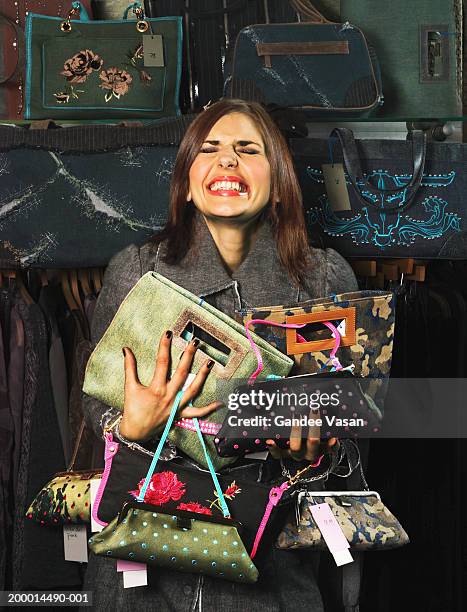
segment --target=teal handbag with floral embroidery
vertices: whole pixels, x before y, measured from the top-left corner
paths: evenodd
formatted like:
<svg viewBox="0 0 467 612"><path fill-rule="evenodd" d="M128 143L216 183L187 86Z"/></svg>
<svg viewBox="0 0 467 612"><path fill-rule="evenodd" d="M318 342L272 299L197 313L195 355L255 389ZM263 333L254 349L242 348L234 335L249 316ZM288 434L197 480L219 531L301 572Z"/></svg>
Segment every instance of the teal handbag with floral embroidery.
<svg viewBox="0 0 467 612"><path fill-rule="evenodd" d="M27 17L25 30L26 50L25 119L53 118L58 119L160 118L180 114L178 102L182 52L182 17L146 18L139 1L130 5L121 20L90 21L87 14L80 2L73 2L71 11L66 19L30 13ZM131 11L137 19L127 19Z"/></svg>

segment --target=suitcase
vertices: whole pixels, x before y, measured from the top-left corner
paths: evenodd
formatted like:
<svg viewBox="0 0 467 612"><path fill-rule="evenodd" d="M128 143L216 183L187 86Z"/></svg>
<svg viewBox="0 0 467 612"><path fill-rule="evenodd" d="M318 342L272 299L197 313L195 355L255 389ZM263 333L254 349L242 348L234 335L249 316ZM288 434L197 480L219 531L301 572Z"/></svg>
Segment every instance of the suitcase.
<svg viewBox="0 0 467 612"><path fill-rule="evenodd" d="M71 8L72 0L0 0L0 118L12 120L21 120L23 116L24 96L24 65L23 60L24 48L24 30L26 13L34 13L66 18ZM92 19L91 0L81 0L89 15Z"/></svg>
<svg viewBox="0 0 467 612"><path fill-rule="evenodd" d="M377 257L432 259L467 259L467 206L464 195L466 187L465 165L467 158L467 148L464 144L427 142L422 132L412 132L412 142L391 139L354 141L351 130L339 128L333 132L330 139L297 139L291 141L292 152L303 195L307 223L313 241L319 246L332 247L346 257Z"/></svg>
<svg viewBox="0 0 467 612"><path fill-rule="evenodd" d="M443 2L436 0L394 0L390 2L379 0L341 0L341 20L349 21L363 30L376 51L381 66L385 103L379 115L399 119L453 117L462 115L462 0Z"/></svg>
<svg viewBox="0 0 467 612"><path fill-rule="evenodd" d="M169 185L178 146L193 116L186 115L144 127L131 127L91 125L43 130L29 130L13 127L0 127L0 265L5 268L37 267L60 268L105 266L116 252L132 243L141 244L163 227L167 218Z"/></svg>

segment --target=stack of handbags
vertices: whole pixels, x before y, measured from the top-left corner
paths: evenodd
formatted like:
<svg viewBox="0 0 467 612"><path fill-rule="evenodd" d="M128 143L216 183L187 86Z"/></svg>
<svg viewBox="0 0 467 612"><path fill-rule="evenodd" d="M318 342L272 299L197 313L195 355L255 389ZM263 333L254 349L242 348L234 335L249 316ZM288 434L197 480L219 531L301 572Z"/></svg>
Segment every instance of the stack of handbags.
<svg viewBox="0 0 467 612"><path fill-rule="evenodd" d="M136 284L123 301L110 325L97 345L87 364L83 389L85 393L121 410L124 404L124 363L122 347L127 346L134 352L138 366L138 376L143 384L148 384L153 374L158 340L167 329L172 330L171 357L172 368L176 367L188 342L195 336L201 341L196 352L193 364L193 372L197 371L206 360L212 359L215 363L200 393L194 401L194 406L204 406L216 400L225 400L239 382L245 380L256 370L257 362L255 354L251 352L250 345L243 326L196 296L155 272L147 272ZM205 456L200 448L195 429L191 420L182 420L170 432L169 439L199 464L207 467ZM261 351L264 378L268 375L286 376L292 368L292 360L259 336L253 334L255 342ZM216 432L227 414L225 407L216 411L202 422L203 433ZM219 468L235 460L215 456L214 467ZM213 436L206 441L210 455L216 455Z"/></svg>
<svg viewBox="0 0 467 612"><path fill-rule="evenodd" d="M320 372L330 364L330 356L325 353L335 346L335 338L321 326L323 322L333 322L340 336L338 358L343 367L354 366L353 373L357 378L368 379L364 390L371 398L382 417L384 410L384 403L391 365L395 322L395 296L392 292L373 290L363 290L314 299L288 305L244 309L239 313L245 324L251 322L250 329L284 354L293 358L294 364L291 374L311 374ZM257 319L270 322L271 326L266 326ZM302 326L299 330L301 339L293 325ZM286 324L291 327L285 329L277 324Z"/></svg>
<svg viewBox="0 0 467 612"><path fill-rule="evenodd" d="M253 559L260 558L268 549L284 523L286 512L290 505L290 490L304 473L319 465L323 457L287 480L271 485L254 482L242 482L216 474L197 419L193 419L200 449L204 456L209 472L180 465L174 461L161 466L157 461L175 417L183 391L177 394L171 413L152 459L131 451L125 446L114 441L111 430L106 431L106 466L93 509L93 518L105 528L90 539L90 548L96 554L108 557L142 562L186 572L197 573L223 578L238 582L252 583L257 580L258 570ZM147 472L146 478L137 483L134 479L134 474Z"/></svg>

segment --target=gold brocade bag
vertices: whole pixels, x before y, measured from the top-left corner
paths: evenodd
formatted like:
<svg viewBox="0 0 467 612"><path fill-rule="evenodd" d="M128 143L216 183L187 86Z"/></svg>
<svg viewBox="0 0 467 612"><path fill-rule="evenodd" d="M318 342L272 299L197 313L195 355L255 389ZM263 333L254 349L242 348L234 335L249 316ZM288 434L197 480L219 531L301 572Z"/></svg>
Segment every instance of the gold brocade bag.
<svg viewBox="0 0 467 612"><path fill-rule="evenodd" d="M90 492L92 480L99 480L102 476L102 469L73 471L73 468L85 426L83 419L70 464L67 471L58 473L40 490L31 503L26 513L26 517L46 526L58 526L71 523L90 523L90 516L91 496Z"/></svg>

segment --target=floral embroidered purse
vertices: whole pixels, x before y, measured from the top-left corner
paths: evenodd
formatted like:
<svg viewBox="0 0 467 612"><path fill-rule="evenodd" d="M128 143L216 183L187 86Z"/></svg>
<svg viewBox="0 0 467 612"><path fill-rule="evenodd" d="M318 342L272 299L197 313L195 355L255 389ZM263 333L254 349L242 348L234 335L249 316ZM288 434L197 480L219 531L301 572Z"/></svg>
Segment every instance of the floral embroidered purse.
<svg viewBox="0 0 467 612"><path fill-rule="evenodd" d="M159 118L180 114L178 102L182 55L182 25L180 17L147 19L139 2L130 5L121 20L91 21L80 2L73 2L71 11L66 19L29 13L26 20L26 73L24 114L26 119L52 118L57 119L100 119L138 117L143 118ZM137 19L127 19L131 10Z"/></svg>
<svg viewBox="0 0 467 612"><path fill-rule="evenodd" d="M240 582L256 582L258 575L257 563L272 545L283 524L291 502L289 491L304 471L319 466L321 459L287 481L276 484L241 481L215 473L196 418L197 432L210 472L181 465L174 461L158 463L159 455L175 415L181 396L179 392L155 454L147 470L148 460L124 445L114 442L111 432L106 432L106 466L93 509L93 519L106 527L90 539L90 548L96 554L109 557L137 561L192 573L199 573ZM147 472L146 479L130 484L123 459L128 458L128 453L133 453Z"/></svg>

